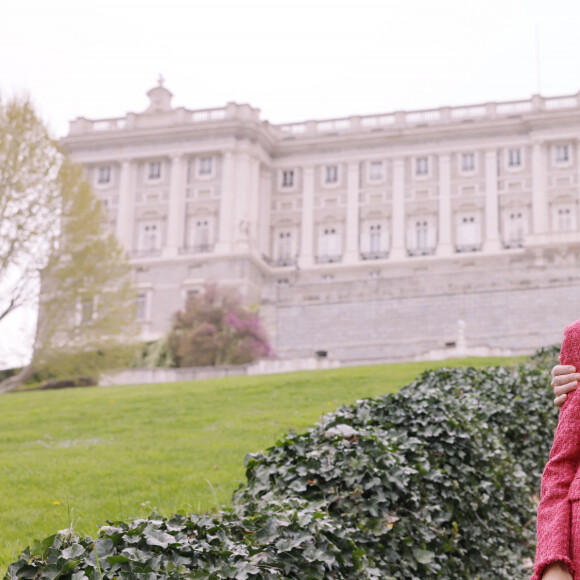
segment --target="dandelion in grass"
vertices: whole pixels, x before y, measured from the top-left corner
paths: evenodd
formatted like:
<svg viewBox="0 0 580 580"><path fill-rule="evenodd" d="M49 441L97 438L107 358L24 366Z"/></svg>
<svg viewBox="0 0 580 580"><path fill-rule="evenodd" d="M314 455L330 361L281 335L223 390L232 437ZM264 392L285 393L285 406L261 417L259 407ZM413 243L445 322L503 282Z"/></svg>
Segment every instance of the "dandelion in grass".
<svg viewBox="0 0 580 580"><path fill-rule="evenodd" d="M57 506L62 504L61 503L59 500L54 500L53 503L53 505Z"/></svg>

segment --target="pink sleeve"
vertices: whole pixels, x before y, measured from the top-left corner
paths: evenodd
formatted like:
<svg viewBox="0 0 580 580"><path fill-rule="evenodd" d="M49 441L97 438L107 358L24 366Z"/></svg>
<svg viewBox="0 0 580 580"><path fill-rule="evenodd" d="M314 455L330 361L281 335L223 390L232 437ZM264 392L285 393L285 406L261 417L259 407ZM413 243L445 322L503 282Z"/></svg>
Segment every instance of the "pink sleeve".
<svg viewBox="0 0 580 580"><path fill-rule="evenodd" d="M537 544L533 580L539 580L543 572L548 565L555 562L563 562L573 575L580 566L580 562L572 561L570 532L571 508L568 496L570 488L580 462L580 388L569 394L560 412L558 424L548 462L543 473L541 488L541 501L538 508L537 529ZM580 320L566 327L560 357L560 363L566 365L571 364L580 370Z"/></svg>

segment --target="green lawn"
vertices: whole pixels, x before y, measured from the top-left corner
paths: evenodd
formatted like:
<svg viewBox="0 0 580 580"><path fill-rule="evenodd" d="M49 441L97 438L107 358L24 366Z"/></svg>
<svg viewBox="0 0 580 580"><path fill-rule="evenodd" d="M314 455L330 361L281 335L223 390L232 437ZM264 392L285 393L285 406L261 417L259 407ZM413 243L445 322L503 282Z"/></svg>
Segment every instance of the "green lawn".
<svg viewBox="0 0 580 580"><path fill-rule="evenodd" d="M303 431L326 413L357 399L396 391L424 369L445 366L484 366L522 360L496 358L398 364L254 377L239 377L195 382L103 388L86 388L16 393L0 396L0 574L33 539L43 538L73 523L75 529L90 535L106 520L150 515L154 507L163 515L178 511L203 511L227 503L238 484L244 480L243 462L246 453L268 448L287 431Z"/></svg>

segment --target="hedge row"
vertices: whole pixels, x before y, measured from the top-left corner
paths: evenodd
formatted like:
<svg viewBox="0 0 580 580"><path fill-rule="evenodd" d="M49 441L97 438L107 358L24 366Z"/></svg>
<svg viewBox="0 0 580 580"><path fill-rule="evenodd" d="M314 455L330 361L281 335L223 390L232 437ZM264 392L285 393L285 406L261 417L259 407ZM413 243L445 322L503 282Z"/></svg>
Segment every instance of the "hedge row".
<svg viewBox="0 0 580 580"><path fill-rule="evenodd" d="M397 394L359 401L330 414L304 435L289 434L268 451L247 457L247 482L235 492L231 507L215 514L180 516L111 523L101 529L96 539L76 537L73 533L56 535L32 546L7 570L6 579L78 580L179 578L222 579L275 579L318 580L335 579L524 578L529 574L534 548L536 502L541 472L550 447L557 416L548 387L550 369L557 357L557 348L541 352L517 369L445 369L426 372Z"/></svg>

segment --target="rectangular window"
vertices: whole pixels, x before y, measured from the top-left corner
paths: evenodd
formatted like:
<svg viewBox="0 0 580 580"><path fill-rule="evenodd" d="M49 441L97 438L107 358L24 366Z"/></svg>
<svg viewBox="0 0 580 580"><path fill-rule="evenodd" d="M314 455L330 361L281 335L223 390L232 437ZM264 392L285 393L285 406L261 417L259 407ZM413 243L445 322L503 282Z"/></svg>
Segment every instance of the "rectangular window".
<svg viewBox="0 0 580 580"><path fill-rule="evenodd" d="M555 145L555 163L566 163L570 160L569 151L569 145Z"/></svg>
<svg viewBox="0 0 580 580"><path fill-rule="evenodd" d="M210 242L209 221L206 219L199 219L195 221L194 242L194 250L197 252L210 252Z"/></svg>
<svg viewBox="0 0 580 580"><path fill-rule="evenodd" d="M471 172L475 170L475 155L472 153L462 154L461 164L461 168L463 172Z"/></svg>
<svg viewBox="0 0 580 580"><path fill-rule="evenodd" d="M199 159L199 175L211 175L212 173L212 157L205 157Z"/></svg>
<svg viewBox="0 0 580 580"><path fill-rule="evenodd" d="M370 252L372 253L376 253L380 252L381 248L381 224L374 224L370 226L369 234L369 238Z"/></svg>
<svg viewBox="0 0 580 580"><path fill-rule="evenodd" d="M335 164L330 166L326 166L326 170L325 181L327 184L336 183L338 182L338 168Z"/></svg>
<svg viewBox="0 0 580 580"><path fill-rule="evenodd" d="M422 250L427 249L428 245L428 221L417 221L415 225L415 232L416 236L415 239L416 245L416 249Z"/></svg>
<svg viewBox="0 0 580 580"><path fill-rule="evenodd" d="M135 302L136 306L136 317L138 321L142 321L146 319L146 294L143 293L138 295Z"/></svg>
<svg viewBox="0 0 580 580"><path fill-rule="evenodd" d="M140 250L144 252L154 252L160 249L161 247L160 229L157 223L146 222L141 225L141 237Z"/></svg>
<svg viewBox="0 0 580 580"><path fill-rule="evenodd" d="M384 167L382 162L378 161L379 162L371 162L369 168L369 179L372 181L378 181L384 179Z"/></svg>
<svg viewBox="0 0 580 580"><path fill-rule="evenodd" d="M158 162L150 162L148 168L148 180L157 180L161 179L161 162L157 161Z"/></svg>
<svg viewBox="0 0 580 580"><path fill-rule="evenodd" d="M105 185L110 183L111 177L111 167L109 166L98 167L98 172L97 183L100 185Z"/></svg>
<svg viewBox="0 0 580 580"><path fill-rule="evenodd" d="M282 187L293 187L294 185L294 171L292 170L286 170L282 172Z"/></svg>
<svg viewBox="0 0 580 580"><path fill-rule="evenodd" d="M418 176L423 176L428 175L429 171L429 161L428 157L420 157L416 159L415 174Z"/></svg>
<svg viewBox="0 0 580 580"><path fill-rule="evenodd" d="M509 149L508 152L508 166L511 167L520 167L521 165L521 150L519 149Z"/></svg>
<svg viewBox="0 0 580 580"><path fill-rule="evenodd" d="M558 231L570 231L574 229L572 222L572 213L570 208L560 208L557 210L558 222Z"/></svg>

